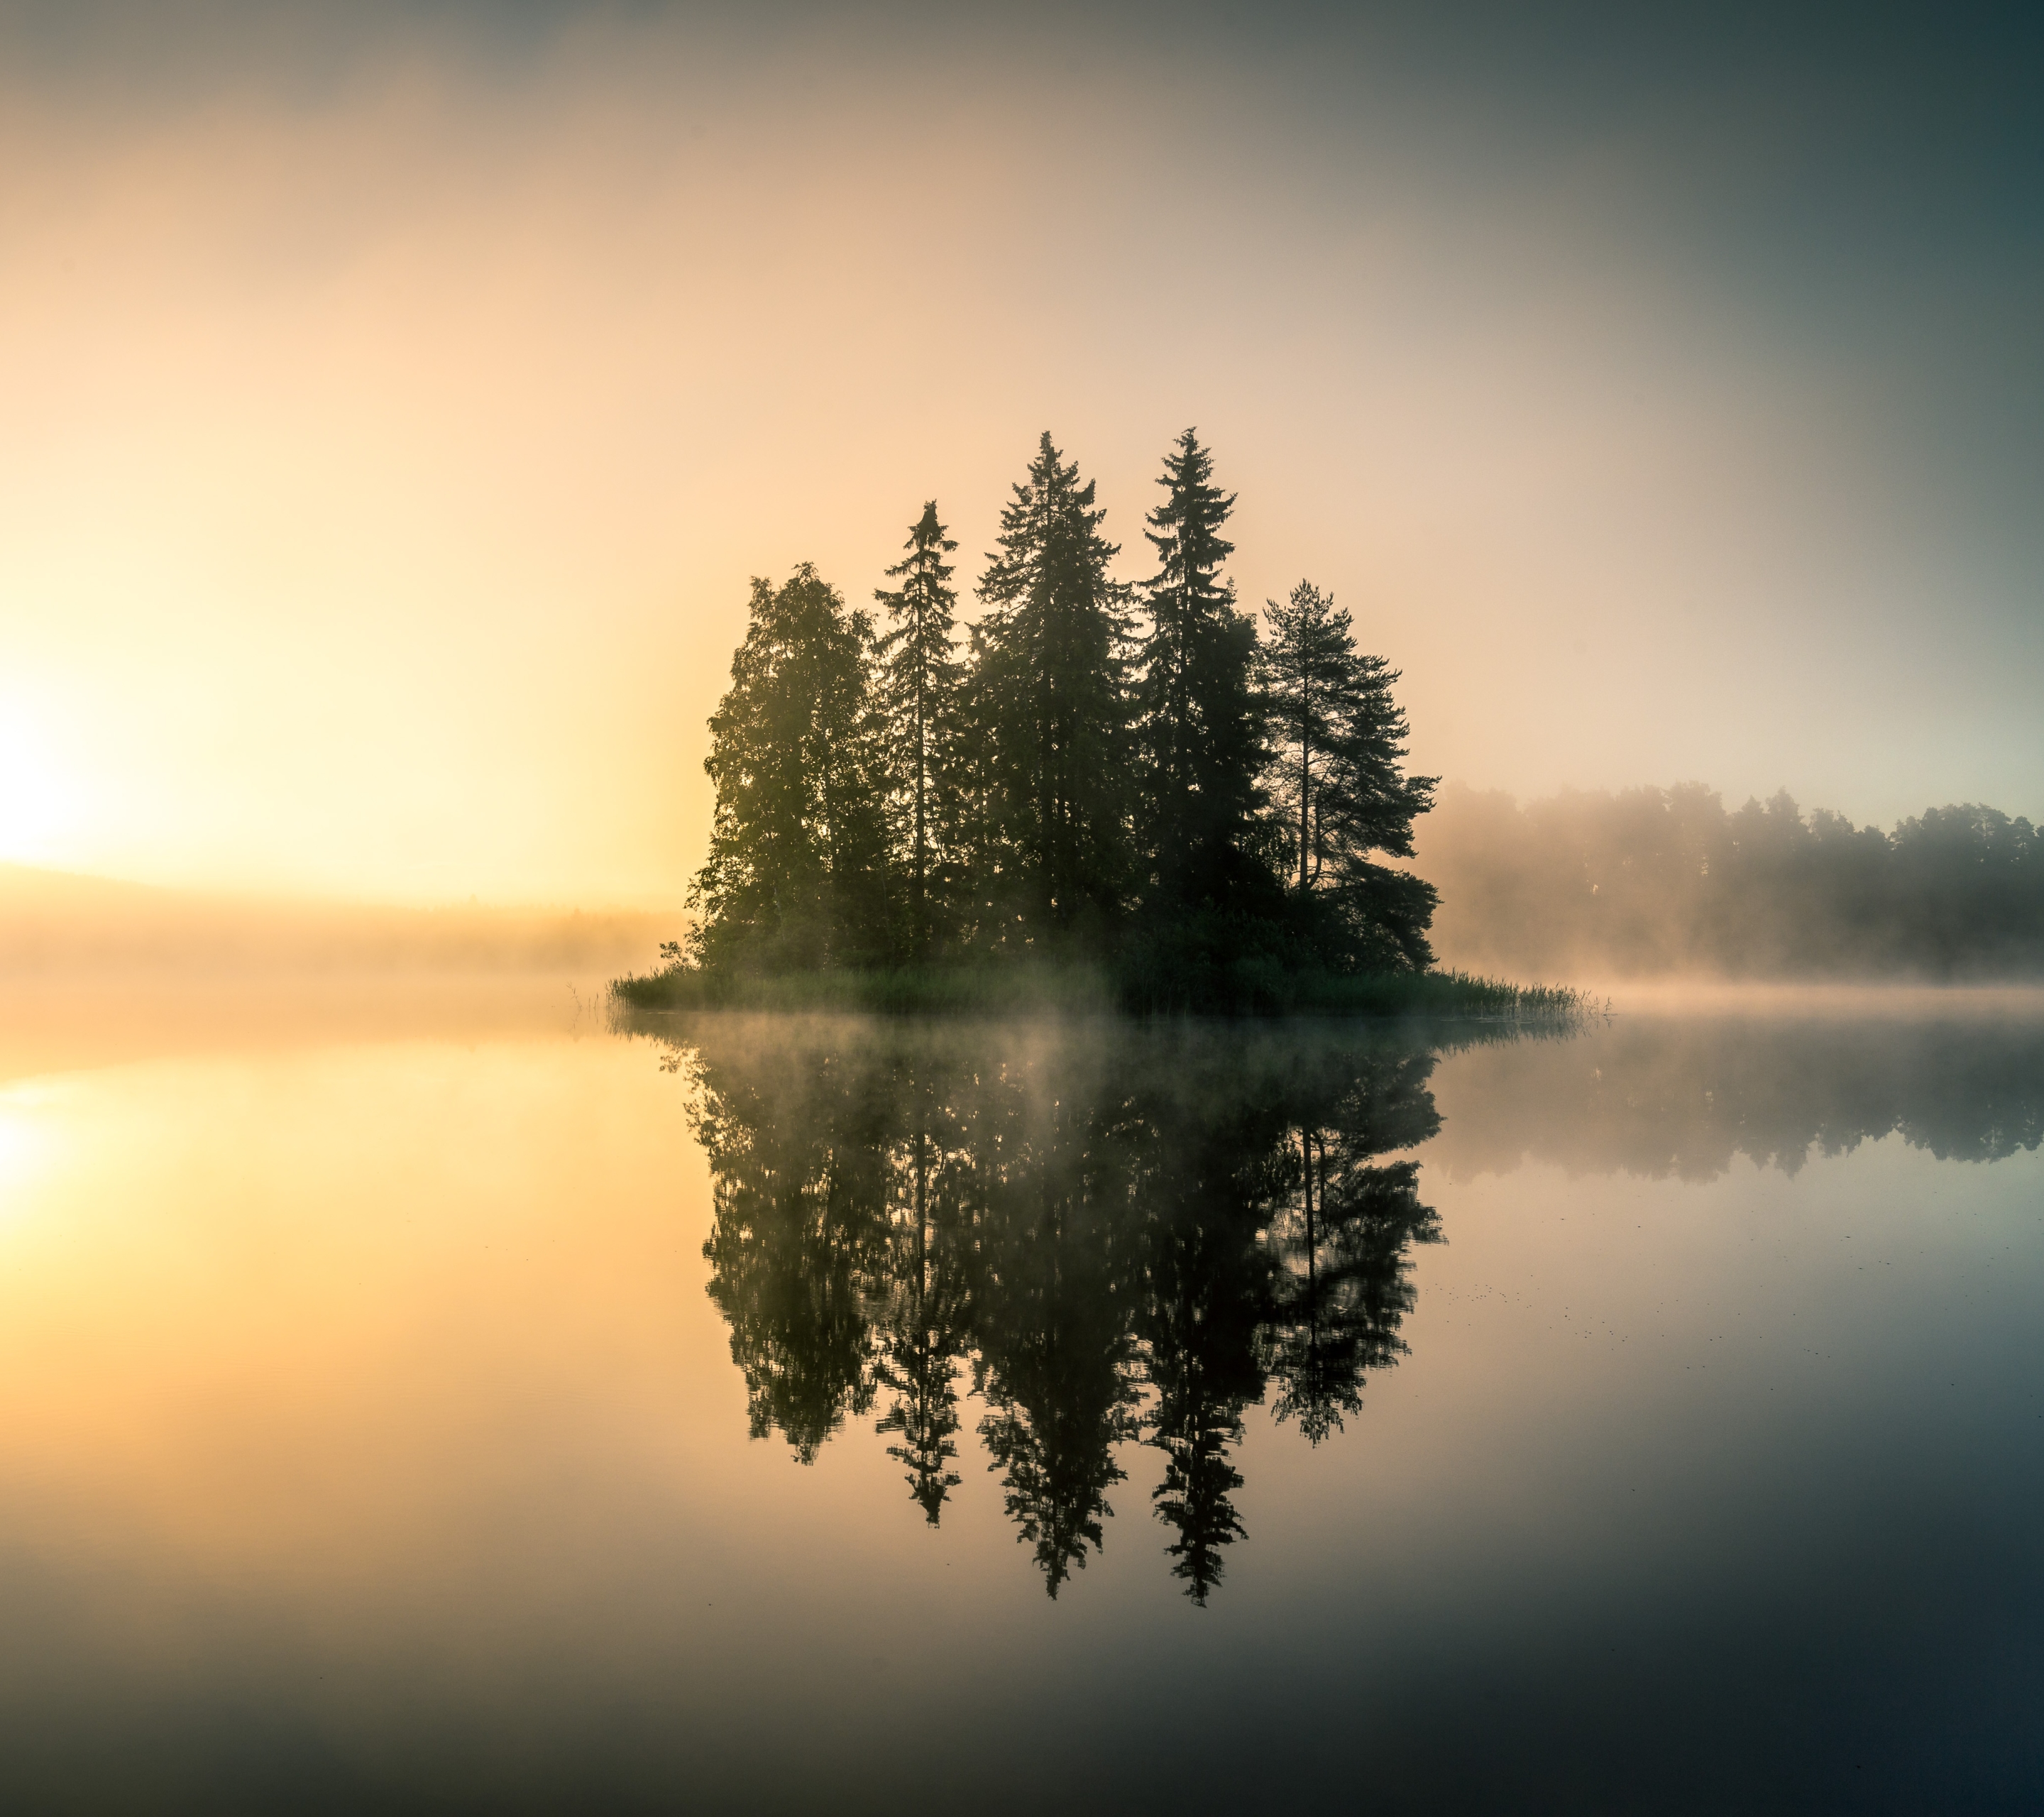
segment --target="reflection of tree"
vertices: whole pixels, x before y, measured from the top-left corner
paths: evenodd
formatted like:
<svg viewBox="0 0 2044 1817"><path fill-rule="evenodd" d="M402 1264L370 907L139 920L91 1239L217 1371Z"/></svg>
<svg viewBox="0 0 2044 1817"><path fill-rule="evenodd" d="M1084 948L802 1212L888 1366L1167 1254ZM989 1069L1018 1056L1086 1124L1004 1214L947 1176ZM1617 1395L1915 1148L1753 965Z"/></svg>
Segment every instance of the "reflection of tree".
<svg viewBox="0 0 2044 1817"><path fill-rule="evenodd" d="M1171 1569L1200 1604L1222 1577L1221 1550L1243 1533L1234 1504L1246 1413L1276 1381L1278 1413L1318 1443L1360 1404L1362 1377L1402 1354L1398 1327L1412 1303L1407 1250L1439 1234L1417 1193L1417 1166L1374 1158L1432 1135L1431 1050L1290 1033L1270 1037L1093 1030L1078 1039L889 1025L801 1031L709 1018L690 1033L693 1116L716 1183L709 1293L729 1322L755 1437L778 1431L807 1462L847 1418L885 1404L877 1426L932 1524L958 1486L962 1368L987 1409L977 1429L1012 1518L1054 1596L1104 1541L1110 1490L1126 1476L1123 1446L1138 1437L1162 1455L1152 1505L1171 1531Z"/></svg>
<svg viewBox="0 0 2044 1817"><path fill-rule="evenodd" d="M1158 1514L1178 1531L1168 1550L1193 1600L1202 1604L1222 1573L1219 1549L1243 1535L1231 1496L1243 1483L1229 1454L1243 1436L1243 1412L1264 1393L1256 1343L1262 1273L1240 1219L1202 1218L1196 1204L1151 1230L1150 1287L1142 1322L1148 1375L1156 1397L1147 1421L1151 1442L1165 1454L1164 1481L1152 1495Z"/></svg>
<svg viewBox="0 0 2044 1817"><path fill-rule="evenodd" d="M1370 1166L1330 1146L1324 1131L1300 1135L1298 1200L1273 1225L1270 1245L1280 1260L1270 1323L1270 1373L1281 1385L1274 1413L1280 1422L1296 1418L1302 1434L1316 1446L1360 1408L1362 1383L1367 1370L1389 1367L1408 1347L1397 1332L1414 1302L1407 1260L1408 1244L1440 1240L1435 1215L1417 1199L1417 1164L1408 1161Z"/></svg>
<svg viewBox="0 0 2044 1817"><path fill-rule="evenodd" d="M1316 1446L1359 1408L1366 1372L1391 1366L1406 1348L1397 1333L1414 1300L1406 1260L1410 1243L1439 1241L1438 1221L1418 1200L1416 1162L1378 1163L1376 1156L1429 1139L1440 1127L1428 1083L1435 1060L1431 1051L1366 1054L1326 1080L1283 1137L1280 1181L1265 1243L1273 1265L1266 1330L1270 1372L1279 1387L1274 1415L1281 1422L1296 1419L1301 1433Z"/></svg>
<svg viewBox="0 0 2044 1817"><path fill-rule="evenodd" d="M1458 1170L1509 1170L1527 1154L1577 1171L1706 1180L1721 1176L1739 1156L1792 1174L1815 1152L1835 1155L1893 1135L1939 1158L1993 1162L2044 1143L2044 1022L2019 1014L1969 1017L1948 1012L1942 1016L1623 1018L1573 1041L1520 1043L1470 1058L1458 1069L1455 1115L1444 1143Z"/></svg>
<svg viewBox="0 0 2044 1817"><path fill-rule="evenodd" d="M705 1253L713 1266L709 1293L731 1324L732 1354L747 1385L751 1431L757 1438L778 1428L806 1463L848 1413L863 1413L871 1403L870 1298L874 1281L885 1274L884 1173L870 1101L854 1069L829 1054L782 1048L763 1051L738 1068L699 1055L695 1072L701 1091L694 1120L713 1173L716 1212Z"/></svg>
<svg viewBox="0 0 2044 1817"><path fill-rule="evenodd" d="M1243 1481L1229 1454L1243 1436L1243 1411L1265 1392L1257 1337L1266 1304L1270 1268L1255 1240L1273 1183L1269 1163L1279 1127L1258 1093L1228 1106L1224 1081L1199 1080L1179 1070L1169 1088L1147 1094L1148 1165L1145 1177L1147 1291L1137 1317L1155 1400L1146 1422L1150 1442L1165 1454L1164 1478L1152 1496L1158 1515L1178 1531L1167 1550L1192 1599L1201 1606L1223 1574L1219 1550L1243 1534L1231 1497Z"/></svg>
<svg viewBox="0 0 2044 1817"><path fill-rule="evenodd" d="M990 1410L979 1429L1004 1483L1005 1508L1034 1550L1051 1596L1102 1542L1107 1490L1126 1473L1112 1462L1113 1446L1131 1432L1136 1392L1122 1244L1126 1189L1112 1166L1116 1147L1108 1129L1088 1122L1067 1102L1052 1101L1035 1118L1012 1117L994 1152L984 1154L986 1197L981 1263L982 1386Z"/></svg>
<svg viewBox="0 0 2044 1817"><path fill-rule="evenodd" d="M895 1162L901 1192L892 1216L889 1301L876 1372L893 1398L878 1429L900 1437L888 1454L905 1466L912 1496L935 1526L949 1491L961 1480L950 1466L958 1454L954 1436L960 1424L955 1385L958 1362L970 1346L970 1299L955 1221L937 1224L938 1207L945 1202L939 1174L945 1160L931 1136L926 1091L918 1093L916 1127Z"/></svg>

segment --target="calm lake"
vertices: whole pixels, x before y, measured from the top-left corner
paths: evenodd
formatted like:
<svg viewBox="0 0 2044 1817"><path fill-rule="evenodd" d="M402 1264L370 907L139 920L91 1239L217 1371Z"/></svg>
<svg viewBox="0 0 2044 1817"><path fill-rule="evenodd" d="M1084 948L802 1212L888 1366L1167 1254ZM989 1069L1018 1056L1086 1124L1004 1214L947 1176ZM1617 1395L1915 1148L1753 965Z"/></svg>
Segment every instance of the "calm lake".
<svg viewBox="0 0 2044 1817"><path fill-rule="evenodd" d="M1617 1014L1565 1039L1465 1026L987 1024L709 1018L613 1030L555 987L364 998L25 1004L0 1038L0 1804L23 1810L1287 1811L2035 1811L2044 1792L2044 1020L2021 1005Z"/></svg>

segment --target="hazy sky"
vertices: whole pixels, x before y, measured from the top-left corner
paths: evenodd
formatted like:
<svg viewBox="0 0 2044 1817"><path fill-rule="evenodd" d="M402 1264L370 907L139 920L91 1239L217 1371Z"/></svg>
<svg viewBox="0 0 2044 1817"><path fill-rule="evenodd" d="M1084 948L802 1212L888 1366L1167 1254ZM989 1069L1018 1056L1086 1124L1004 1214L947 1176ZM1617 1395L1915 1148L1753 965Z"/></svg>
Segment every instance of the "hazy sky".
<svg viewBox="0 0 2044 1817"><path fill-rule="evenodd" d="M1422 768L1522 793L1695 778L1882 820L1961 798L2044 817L2044 42L2023 12L1774 10L1521 9L79 6L0 8L0 857L141 878L407 897L677 900L705 836L705 726L743 626L747 578L809 559L860 601L933 494L977 574L1003 497L1045 427L1099 483L1128 578L1147 572L1139 525L1168 440L1196 424L1239 498L1234 572L1246 605L1311 576L1402 669Z"/></svg>

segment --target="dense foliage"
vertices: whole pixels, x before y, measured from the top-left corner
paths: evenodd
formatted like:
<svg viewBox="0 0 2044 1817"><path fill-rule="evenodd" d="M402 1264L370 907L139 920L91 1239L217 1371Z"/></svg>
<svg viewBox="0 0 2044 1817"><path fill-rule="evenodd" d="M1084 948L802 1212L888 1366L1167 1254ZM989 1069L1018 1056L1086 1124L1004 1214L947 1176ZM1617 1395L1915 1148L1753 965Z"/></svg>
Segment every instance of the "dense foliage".
<svg viewBox="0 0 2044 1817"><path fill-rule="evenodd" d="M1449 893L1440 938L1458 962L1540 974L1604 976L1689 971L1752 978L1911 974L1932 979L2002 978L2044 972L2044 842L2030 821L1973 804L1931 809L1885 832L1820 809L1805 815L1785 793L1729 811L1715 790L1692 785L1604 793L1567 793L1521 806L1506 796L1450 789L1427 833L1425 862Z"/></svg>
<svg viewBox="0 0 2044 1817"><path fill-rule="evenodd" d="M1235 502L1214 482L1212 455L1188 429L1168 452L1146 534L1158 566L1139 588L1116 580L1095 487L1045 435L1009 502L977 589L982 610L959 641L949 535L929 502L877 599L888 617L885 635L805 565L781 587L755 581L751 624L710 732L717 802L710 855L693 889L692 964L705 971L750 974L1013 960L1104 966L1125 999L1145 1008L1295 1003L1301 980L1427 970L1431 888L1383 861L1411 856L1412 818L1431 802L1432 780L1404 776L1406 723L1390 692L1397 672L1356 648L1347 617L1307 582L1270 609L1270 638L1235 605L1224 530Z"/></svg>
<svg viewBox="0 0 2044 1817"><path fill-rule="evenodd" d="M865 962L886 954L890 941L886 801L892 780L883 716L874 691L872 625L865 613L846 612L839 595L805 564L780 588L755 580L748 632L733 661L732 685L710 722L712 748L705 766L717 787L709 854L691 892L698 916L694 937L701 961L794 969Z"/></svg>

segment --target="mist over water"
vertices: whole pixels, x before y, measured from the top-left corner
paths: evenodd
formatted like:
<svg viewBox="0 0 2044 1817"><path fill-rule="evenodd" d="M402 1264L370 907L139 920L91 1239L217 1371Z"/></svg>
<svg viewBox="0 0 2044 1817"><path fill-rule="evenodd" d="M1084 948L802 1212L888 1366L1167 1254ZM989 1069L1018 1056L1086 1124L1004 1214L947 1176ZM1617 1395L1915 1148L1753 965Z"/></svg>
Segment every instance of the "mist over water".
<svg viewBox="0 0 2044 1817"><path fill-rule="evenodd" d="M978 8L863 0L0 0L0 1813L1312 1813L1988 1814L2044 1811L2044 9L1411 6L1409 0Z"/></svg>
<svg viewBox="0 0 2044 1817"><path fill-rule="evenodd" d="M2033 1332L2044 1266L2044 1016L1828 1005L1623 1016L1537 1040L1499 1027L664 1018L620 1038L540 993L507 986L340 1020L304 1001L213 1021L190 1001L140 1040L116 1006L17 1035L0 1093L0 1788L25 1809L899 1807L905 1772L924 1796L992 1810L1370 1801L1386 1809L2017 1810L2038 1779L2034 1626L2044 1610L2044 1388Z"/></svg>

